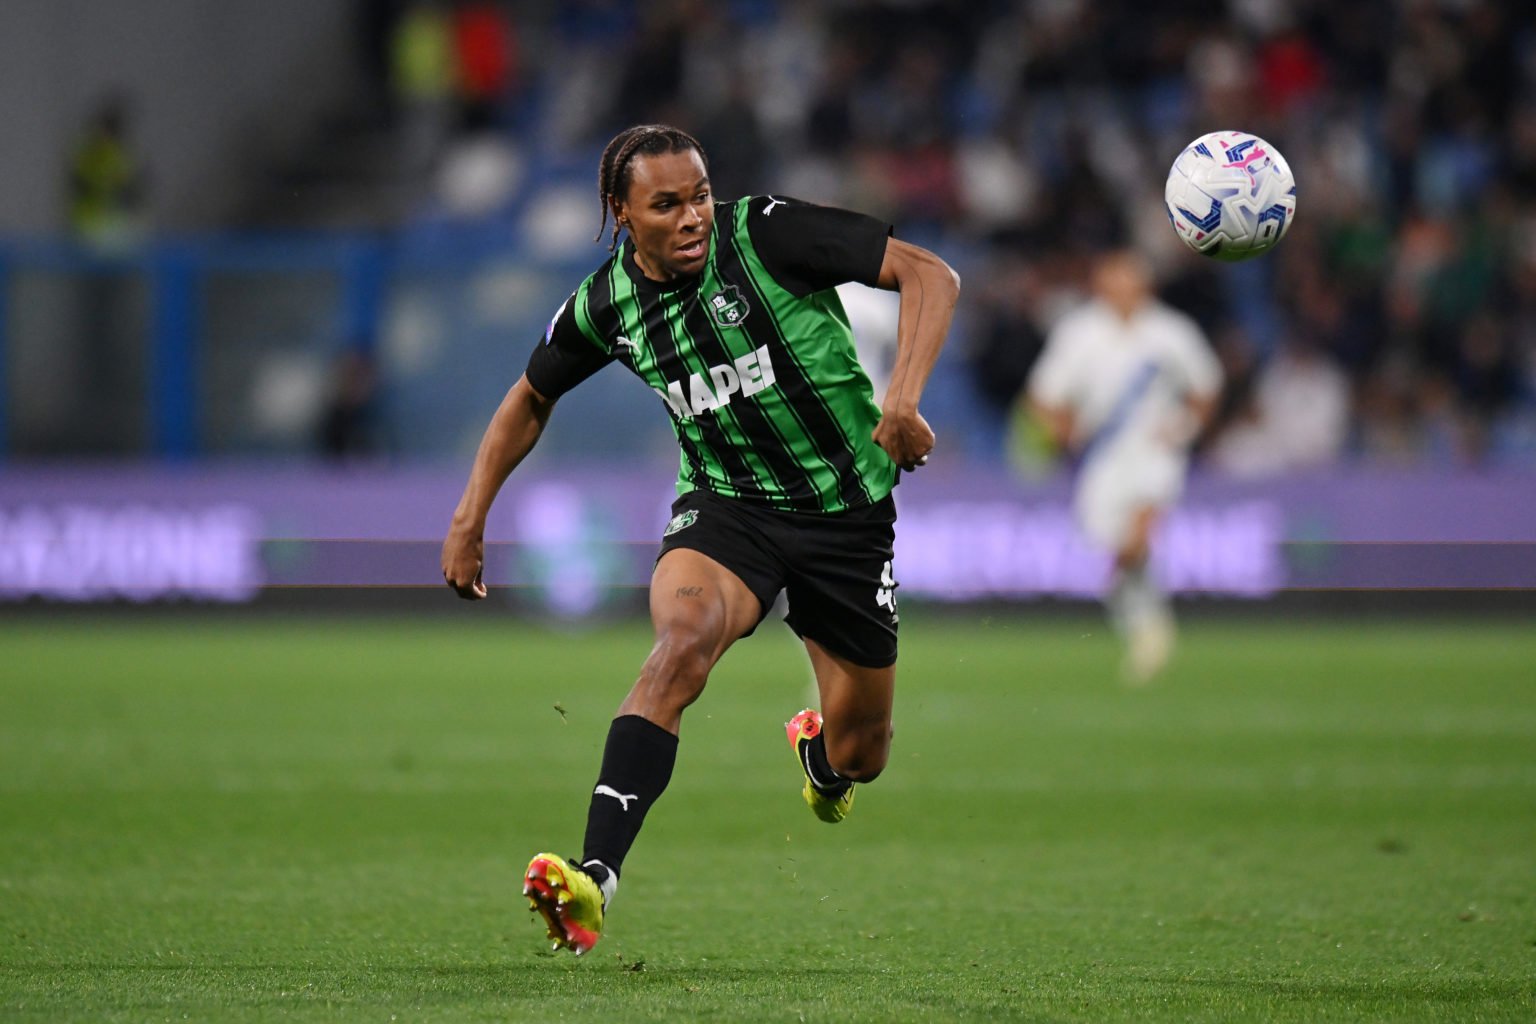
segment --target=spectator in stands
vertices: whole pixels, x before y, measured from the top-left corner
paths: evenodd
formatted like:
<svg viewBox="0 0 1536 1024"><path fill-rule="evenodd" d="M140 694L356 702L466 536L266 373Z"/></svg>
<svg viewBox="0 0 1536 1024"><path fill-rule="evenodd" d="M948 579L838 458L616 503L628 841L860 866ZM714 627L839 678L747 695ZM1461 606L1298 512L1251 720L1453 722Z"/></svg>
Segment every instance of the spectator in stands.
<svg viewBox="0 0 1536 1024"><path fill-rule="evenodd" d="M504 5L493 0L462 0L454 11L453 22L454 51L461 126L467 131L478 131L493 127L505 120L507 108L519 75L519 52L516 31Z"/></svg>
<svg viewBox="0 0 1536 1024"><path fill-rule="evenodd" d="M1285 346L1259 371L1248 410L1220 436L1209 453L1212 466L1237 476L1254 476L1323 468L1334 465L1344 452L1348 437L1351 396L1348 378L1326 353L1304 340L1295 340Z"/></svg>
<svg viewBox="0 0 1536 1024"><path fill-rule="evenodd" d="M400 171L407 177L422 175L429 170L451 133L454 114L456 71L452 22L443 0L416 0L396 22L391 47L391 75L400 121L401 143Z"/></svg>
<svg viewBox="0 0 1536 1024"><path fill-rule="evenodd" d="M69 224L74 235L89 246L104 252L119 252L139 239L145 226L144 209L146 176L131 141L131 110L127 98L119 93L104 97L90 117L69 161Z"/></svg>
<svg viewBox="0 0 1536 1024"><path fill-rule="evenodd" d="M353 348L343 353L335 362L330 391L321 419L318 438L321 452L332 461L351 461L383 454L385 448L378 407L378 377L372 360L360 350Z"/></svg>

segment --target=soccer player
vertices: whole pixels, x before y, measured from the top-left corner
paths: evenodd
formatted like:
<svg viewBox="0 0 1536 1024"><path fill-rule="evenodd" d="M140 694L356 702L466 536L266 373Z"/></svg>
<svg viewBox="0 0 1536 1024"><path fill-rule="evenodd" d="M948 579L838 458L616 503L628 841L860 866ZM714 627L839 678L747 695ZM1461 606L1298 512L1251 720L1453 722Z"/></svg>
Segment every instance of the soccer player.
<svg viewBox="0 0 1536 1024"><path fill-rule="evenodd" d="M933 253L893 238L887 224L857 213L770 195L716 203L700 143L675 127L648 125L629 128L611 140L600 161L599 190L604 220L615 218L609 258L561 307L486 430L442 550L443 577L462 598L483 598L483 531L488 511L502 483L538 441L560 396L609 363L619 362L655 391L682 446L678 492L648 591L655 642L610 728L589 806L582 858L536 854L524 875L524 893L545 918L553 944L583 954L597 943L630 846L673 773L682 713L702 692L712 668L734 641L753 632L782 590L788 595L787 623L804 641L817 682L822 710L802 710L785 726L804 775L803 798L822 821L839 822L850 810L855 784L872 781L887 763L897 652L892 491L900 471L926 464L936 437L919 411L919 399L947 334L958 294L958 276ZM834 287L849 281L900 292L898 353L882 406L876 406Z"/></svg>
<svg viewBox="0 0 1536 1024"><path fill-rule="evenodd" d="M1063 317L1051 331L1027 387L1028 403L1060 448L1075 451L1080 457L1074 509L1084 536L1113 553L1113 577L1105 600L1110 618L1125 644L1124 675L1132 683L1146 683L1164 667L1173 650L1174 624L1169 604L1148 570L1151 546L1157 525L1182 492L1191 445L1213 412L1221 385L1222 371L1197 324L1155 298L1148 264L1133 251L1119 250L1103 255L1092 269L1093 300Z"/></svg>

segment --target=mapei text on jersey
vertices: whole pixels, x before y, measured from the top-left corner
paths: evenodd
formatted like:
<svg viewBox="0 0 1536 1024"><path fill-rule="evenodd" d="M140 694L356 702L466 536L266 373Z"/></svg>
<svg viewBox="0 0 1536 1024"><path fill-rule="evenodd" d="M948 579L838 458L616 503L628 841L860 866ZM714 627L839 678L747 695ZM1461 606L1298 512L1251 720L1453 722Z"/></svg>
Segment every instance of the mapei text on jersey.
<svg viewBox="0 0 1536 1024"><path fill-rule="evenodd" d="M728 405L734 395L750 396L775 384L775 376L768 349L765 345L737 358L732 362L710 367L706 374L694 373L685 381L670 381L666 391L654 388L678 419L687 420L704 412Z"/></svg>

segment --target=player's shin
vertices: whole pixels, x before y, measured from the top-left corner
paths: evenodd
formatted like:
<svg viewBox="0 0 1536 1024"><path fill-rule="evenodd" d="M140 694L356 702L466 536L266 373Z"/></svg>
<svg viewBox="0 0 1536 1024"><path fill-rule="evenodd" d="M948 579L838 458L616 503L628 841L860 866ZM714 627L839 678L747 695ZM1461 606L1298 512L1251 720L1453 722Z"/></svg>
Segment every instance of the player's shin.
<svg viewBox="0 0 1536 1024"><path fill-rule="evenodd" d="M648 811L668 785L675 764L678 737L638 715L623 715L613 720L605 746L601 771L590 800L582 863L602 887L606 899L611 899L625 858L639 832Z"/></svg>
<svg viewBox="0 0 1536 1024"><path fill-rule="evenodd" d="M1174 624L1171 606L1166 595L1159 588L1144 565L1133 569L1120 571L1106 602L1112 622L1126 644L1126 661L1123 668L1126 680L1133 683L1145 683L1162 670L1171 655L1174 641Z"/></svg>

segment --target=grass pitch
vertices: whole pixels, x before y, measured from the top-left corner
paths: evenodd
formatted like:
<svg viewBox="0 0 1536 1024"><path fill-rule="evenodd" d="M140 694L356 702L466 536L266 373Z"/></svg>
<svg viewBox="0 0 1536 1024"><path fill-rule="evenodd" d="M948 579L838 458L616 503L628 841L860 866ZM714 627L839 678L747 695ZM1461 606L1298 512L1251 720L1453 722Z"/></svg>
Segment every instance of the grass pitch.
<svg viewBox="0 0 1536 1024"><path fill-rule="evenodd" d="M1114 682L1115 648L1097 619L906 615L893 762L841 826L824 826L799 802L799 776L779 725L805 701L809 670L787 631L772 623L731 652L686 720L677 774L630 858L604 940L587 959L551 955L517 891L521 867L541 847L576 853L607 722L650 642L640 624L566 634L530 627L484 606L437 620L209 617L171 612L147 618L14 618L0 624L0 1019L7 1021L1296 1021L1531 1021L1536 1006L1536 629L1469 622L1190 624L1174 673L1157 687L1128 691Z"/></svg>

